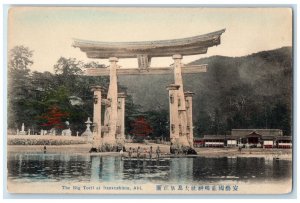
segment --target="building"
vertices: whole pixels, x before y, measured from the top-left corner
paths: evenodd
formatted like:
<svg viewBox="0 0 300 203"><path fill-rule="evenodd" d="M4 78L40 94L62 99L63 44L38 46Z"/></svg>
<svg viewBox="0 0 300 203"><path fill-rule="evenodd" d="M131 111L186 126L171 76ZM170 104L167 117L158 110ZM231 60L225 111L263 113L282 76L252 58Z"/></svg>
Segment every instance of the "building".
<svg viewBox="0 0 300 203"><path fill-rule="evenodd" d="M204 135L204 146L207 147L224 147L225 141L225 135Z"/></svg>
<svg viewBox="0 0 300 203"><path fill-rule="evenodd" d="M239 139L235 139L237 138L230 135L229 135L227 136L226 137L225 146L229 147L233 147L238 146L238 143Z"/></svg>
<svg viewBox="0 0 300 203"><path fill-rule="evenodd" d="M204 147L205 146L205 142L203 138L194 138L194 147Z"/></svg>
<svg viewBox="0 0 300 203"><path fill-rule="evenodd" d="M283 136L281 137L277 137L275 141L277 149L278 148L292 148L292 137L290 136Z"/></svg>
<svg viewBox="0 0 300 203"><path fill-rule="evenodd" d="M292 137L288 136L283 136L282 130L278 129L232 129L231 135L204 135L204 138L194 139L194 146L197 147L235 147L240 146L238 147L255 148L292 148Z"/></svg>
<svg viewBox="0 0 300 203"><path fill-rule="evenodd" d="M231 136L237 138L235 139L239 139L239 145L247 147L254 147L273 148L275 145L275 141L277 137L281 137L284 135L283 134L282 130L278 129L232 129L231 134Z"/></svg>

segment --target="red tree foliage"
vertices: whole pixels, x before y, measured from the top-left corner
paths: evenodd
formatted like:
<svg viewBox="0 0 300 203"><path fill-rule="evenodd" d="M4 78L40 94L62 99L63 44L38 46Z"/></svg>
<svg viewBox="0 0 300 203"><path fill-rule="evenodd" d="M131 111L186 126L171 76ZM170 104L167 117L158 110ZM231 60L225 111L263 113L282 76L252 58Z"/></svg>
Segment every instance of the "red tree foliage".
<svg viewBox="0 0 300 203"><path fill-rule="evenodd" d="M47 113L40 117L44 122L40 125L42 126L54 128L63 128L65 127L63 122L62 119L68 117L69 115L69 113L61 111L57 106L52 106Z"/></svg>
<svg viewBox="0 0 300 203"><path fill-rule="evenodd" d="M149 124L145 119L143 116L141 116L139 117L133 121L131 125L133 129L132 128L131 134L132 134L136 136L144 136L142 137L148 136L151 132L152 134L153 130Z"/></svg>

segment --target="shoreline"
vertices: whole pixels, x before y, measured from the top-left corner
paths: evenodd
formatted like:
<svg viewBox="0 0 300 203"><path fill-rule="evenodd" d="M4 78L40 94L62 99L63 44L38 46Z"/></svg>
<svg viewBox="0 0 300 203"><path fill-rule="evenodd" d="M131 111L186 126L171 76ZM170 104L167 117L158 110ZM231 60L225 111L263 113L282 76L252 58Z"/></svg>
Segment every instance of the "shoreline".
<svg viewBox="0 0 300 203"><path fill-rule="evenodd" d="M201 148L195 148L198 154L196 155L186 155L188 156L180 155L176 156L172 155L172 157L209 157L213 158L224 157L234 158L239 157L254 157L271 159L275 158L287 160L292 160L292 149L279 149L275 148L271 149L264 149L260 148L244 149L240 152L239 152L237 147L219 148L210 148L205 147ZM91 144L76 144L74 145L47 145L46 153L57 153L76 154L98 156L106 156L110 155L115 156L119 156L119 152L109 152L93 153L89 153L90 147L91 149ZM38 153L40 152L44 152L43 145L7 145L7 154L14 153L30 153L34 152ZM162 156L170 156L169 150L171 146L162 144L150 144L130 143L126 143L125 147L128 151L129 147L137 149L138 146L140 146L143 154L144 149L150 150L149 149L151 145L153 149L153 154L155 154L155 151L158 145L161 151ZM127 154L125 151L125 156Z"/></svg>

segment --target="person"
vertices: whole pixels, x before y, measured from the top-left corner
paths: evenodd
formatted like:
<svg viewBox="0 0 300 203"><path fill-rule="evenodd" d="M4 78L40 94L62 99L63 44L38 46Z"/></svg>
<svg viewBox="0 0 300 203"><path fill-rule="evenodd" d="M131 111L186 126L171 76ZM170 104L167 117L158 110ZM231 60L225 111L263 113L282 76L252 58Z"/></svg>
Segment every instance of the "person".
<svg viewBox="0 0 300 203"><path fill-rule="evenodd" d="M129 156L130 159L132 155L132 148L130 146L128 154Z"/></svg>
<svg viewBox="0 0 300 203"><path fill-rule="evenodd" d="M157 159L161 158L160 157L160 150L159 146L157 146L156 153Z"/></svg>
<svg viewBox="0 0 300 203"><path fill-rule="evenodd" d="M152 159L152 155L153 151L152 146L150 146L149 154L149 158Z"/></svg>
<svg viewBox="0 0 300 203"><path fill-rule="evenodd" d="M46 145L44 145L44 153L46 153L47 147L46 149Z"/></svg>
<svg viewBox="0 0 300 203"><path fill-rule="evenodd" d="M146 159L147 149L145 147L144 150L143 158Z"/></svg>
<svg viewBox="0 0 300 203"><path fill-rule="evenodd" d="M120 151L121 161L123 158L123 153L124 153L122 148Z"/></svg>
<svg viewBox="0 0 300 203"><path fill-rule="evenodd" d="M137 151L137 158L141 157L140 156L140 146L138 146Z"/></svg>

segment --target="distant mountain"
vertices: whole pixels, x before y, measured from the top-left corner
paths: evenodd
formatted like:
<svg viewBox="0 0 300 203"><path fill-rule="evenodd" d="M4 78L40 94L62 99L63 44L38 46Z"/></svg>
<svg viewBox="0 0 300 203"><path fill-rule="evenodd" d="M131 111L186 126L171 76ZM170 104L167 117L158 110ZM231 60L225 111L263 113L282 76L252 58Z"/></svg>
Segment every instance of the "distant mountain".
<svg viewBox="0 0 300 203"><path fill-rule="evenodd" d="M265 127L274 128L283 128L287 134L290 132L291 114L292 74L292 47L284 47L277 49L268 51L264 51L241 57L234 57L214 56L197 60L189 63L195 65L204 64L208 64L208 69L207 73L187 74L183 76L184 86L184 90L195 92L193 109L194 119L200 133L210 132L210 133L228 130L232 127L238 128L247 127L261 128ZM173 75L148 75L140 76L133 75L119 77L120 84L128 88L128 94L132 95L135 104L140 104L143 111L154 110L168 109L168 93L165 87L173 82ZM224 127L208 131L208 125L216 125L215 121ZM274 119L274 109L283 108L284 113L277 113ZM201 123L206 125L204 129L200 129Z"/></svg>

